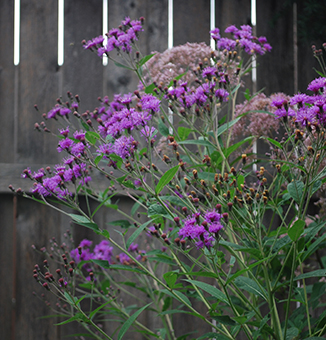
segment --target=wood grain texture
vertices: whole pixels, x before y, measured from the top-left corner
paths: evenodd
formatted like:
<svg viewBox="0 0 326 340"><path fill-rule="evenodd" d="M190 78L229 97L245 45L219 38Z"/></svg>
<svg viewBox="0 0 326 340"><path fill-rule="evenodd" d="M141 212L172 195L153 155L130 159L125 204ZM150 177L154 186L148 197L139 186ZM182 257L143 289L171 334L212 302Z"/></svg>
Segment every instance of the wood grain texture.
<svg viewBox="0 0 326 340"><path fill-rule="evenodd" d="M70 1L65 1L65 26L64 63L61 67L60 72L62 72L62 89L61 94L65 101L67 100L66 92L69 91L74 95L78 94L81 100L80 107L80 113L84 112L87 110L93 111L98 104L97 98L102 95L103 75L103 71L102 61L97 54L83 48L82 39L87 41L102 34L102 1L94 0L74 0Z"/></svg>
<svg viewBox="0 0 326 340"><path fill-rule="evenodd" d="M28 162L31 164L35 162L43 163L58 160L57 152L55 146L57 142L54 137L43 134L39 134L34 131L34 123L41 120L40 114L37 114L34 108L34 104L37 104L41 113L46 112L54 106L58 91L57 72L57 1L50 0L45 3L35 0L21 0L21 61L19 67L18 111L17 162ZM50 130L53 126L52 121L48 123Z"/></svg>
<svg viewBox="0 0 326 340"><path fill-rule="evenodd" d="M293 22L292 11L288 10L280 17L277 16L278 12L281 11L282 3L277 1L257 1L257 36L266 36L268 41L272 47L272 52L266 54L258 60L257 81L257 89L265 88L264 92L268 95L277 92L284 92L288 94L293 94L293 79L294 75L293 60Z"/></svg>
<svg viewBox="0 0 326 340"><path fill-rule="evenodd" d="M174 47L189 42L205 42L208 46L210 42L210 37L209 33L210 27L210 0L204 0L200 1L196 0L179 0L173 2L173 35Z"/></svg>
<svg viewBox="0 0 326 340"><path fill-rule="evenodd" d="M0 269L1 285L2 289L0 291L0 339L11 339L11 337L13 330L12 328L15 322L15 312L16 310L14 296L15 293L13 288L14 276L17 273L14 273L13 248L13 195L6 195L2 194L0 197L1 225L0 250L0 258L1 264Z"/></svg>
<svg viewBox="0 0 326 340"><path fill-rule="evenodd" d="M0 28L1 36L0 61L0 115L1 119L0 132L0 145L2 146L0 149L0 160L3 162L13 162L15 157L14 142L14 94L15 72L15 67L13 63L14 42L13 38L14 34L13 29L14 28L13 21L14 13L13 2L9 0L0 1Z"/></svg>

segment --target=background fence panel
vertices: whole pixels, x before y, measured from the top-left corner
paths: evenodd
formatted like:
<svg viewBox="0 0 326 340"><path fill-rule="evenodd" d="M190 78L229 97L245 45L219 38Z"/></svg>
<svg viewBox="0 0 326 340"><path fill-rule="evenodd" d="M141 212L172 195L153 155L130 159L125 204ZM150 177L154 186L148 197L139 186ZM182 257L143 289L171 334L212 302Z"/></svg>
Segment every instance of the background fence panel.
<svg viewBox="0 0 326 340"><path fill-rule="evenodd" d="M32 296L32 291L38 288L32 277L33 265L43 260L43 256L37 256L31 249L32 243L38 248L47 245L50 237L56 237L58 243L64 241L63 232L71 227L69 219L45 206L11 195L7 189L9 183L26 188L31 184L20 179L19 175L27 165L36 171L39 167L57 164L62 156L56 152L57 139L49 134L45 135L34 130L34 123L41 120L40 115L53 107L57 97L62 96L65 102L67 90L81 97L80 111L92 110L99 104L96 97L107 95L111 98L116 93L134 91L138 83L128 70L118 68L111 62L103 67L101 60L91 52L82 50L81 42L102 34L102 0L65 0L64 63L61 67L57 65L58 2L54 0L43 1L33 0L21 0L20 65L14 66L13 61L14 1L4 0L0 2L0 30L1 34L0 67L0 194L1 229L0 246L0 276L1 280L0 305L0 338L13 340L38 339L60 340L65 335L76 331L75 324L54 328L52 319L36 320L37 316L49 314L46 305ZM319 66L309 50L312 42L320 49L321 40L310 37L303 41L298 34L298 44L293 33L297 28L292 4L285 6L283 1L257 1L257 35L265 35L273 47L273 51L258 60L257 89L265 88L267 94L282 91L292 95L295 89L305 91L308 83L317 75L311 68ZM168 46L168 0L108 0L108 21L109 29L118 25L125 16L133 18L145 17L145 25L140 42L145 55L153 51L163 52ZM210 0L175 0L173 4L173 34L174 46L188 42L205 42L210 45L209 36L211 13ZM215 23L222 31L231 24L238 26L251 23L251 0L215 0ZM196 321L191 324L182 315L175 319L178 334L187 331L198 330L202 323ZM100 226L106 226L108 222L120 218L115 212L102 210L95 217ZM94 236L87 229L75 228L74 237L77 245L83 238ZM150 327L158 323L151 313L145 312L140 316ZM305 1L298 1L297 16L302 29L301 13L305 10ZM126 199L123 203L123 210L129 213L132 203ZM252 90L253 86L249 75L245 86ZM56 133L53 122L47 122L49 129ZM141 334L133 336L134 340L142 339ZM33 105L38 103L39 113L34 110Z"/></svg>

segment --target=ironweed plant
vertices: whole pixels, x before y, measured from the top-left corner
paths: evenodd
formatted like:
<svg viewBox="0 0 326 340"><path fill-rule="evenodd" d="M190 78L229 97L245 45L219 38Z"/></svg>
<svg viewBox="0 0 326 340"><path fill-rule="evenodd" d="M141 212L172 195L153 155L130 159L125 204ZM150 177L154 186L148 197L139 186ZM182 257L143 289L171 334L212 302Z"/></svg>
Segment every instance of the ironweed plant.
<svg viewBox="0 0 326 340"><path fill-rule="evenodd" d="M326 133L326 77L322 75L308 85L309 94L296 94L292 98L280 93L268 98L262 94L254 95L245 92L246 102L236 107L238 93L244 86L243 77L251 71L253 59L272 50L266 38L253 36L251 26L229 27L224 31L231 37L222 37L218 28L210 32L217 45L214 51L202 44L180 47L164 53L142 56L137 44L143 21L126 18L118 28L110 30L106 40L101 36L84 43L84 48L107 57L119 67L127 68L136 73L141 81L134 93L115 95L111 102L107 97L101 98L99 108L83 113L79 111L79 97L68 93L68 101L59 100L44 118L62 121L57 150L65 155L61 163L52 169L24 170L23 176L35 182L29 192L17 191L26 197L54 207L53 202L62 203L62 213L66 214L77 224L91 229L104 240L93 247L91 240L83 240L78 247L68 240L73 238L67 233L67 244L59 245L51 239L51 251L43 250L49 257L44 263L45 270L36 265L33 276L39 284L59 298L59 303L53 308L65 319L61 324L78 321L94 339L122 339L127 331L141 332L146 339L239 339L321 339L326 331L326 312L323 298L326 289L325 222L320 216L309 216L309 207L316 193L320 193L326 180L325 157ZM173 318L182 312L208 326L209 332L179 334ZM122 227L121 231L111 231L93 221L100 208L117 210L125 218L111 223ZM270 145L270 152L263 156L244 153L258 137ZM136 319L145 309L161 320L158 329L151 329ZM129 215L123 212L113 198L118 195L128 197L135 202ZM119 294L131 294L131 287L137 292L135 305L126 306ZM147 235L146 249L142 251L136 241L141 234ZM86 209L82 209L78 201L82 194L87 201ZM102 191L95 190L99 180L93 178L97 172L100 176ZM245 129L246 118L252 126L241 135L239 128ZM277 129L282 124L283 128L277 137L270 127ZM47 131L46 124L35 124L38 130ZM186 53L195 49L196 61ZM101 324L113 321L106 332ZM99 203L95 210L89 203L90 199ZM119 62L111 56L113 50L121 58ZM131 276L123 279L127 270ZM56 267L49 266L56 259Z"/></svg>

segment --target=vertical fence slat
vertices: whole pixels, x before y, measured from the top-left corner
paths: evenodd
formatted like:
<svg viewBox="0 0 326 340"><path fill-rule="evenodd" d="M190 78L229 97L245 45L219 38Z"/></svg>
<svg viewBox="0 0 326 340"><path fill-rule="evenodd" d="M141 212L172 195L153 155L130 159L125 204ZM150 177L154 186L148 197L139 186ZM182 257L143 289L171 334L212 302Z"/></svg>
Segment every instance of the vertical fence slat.
<svg viewBox="0 0 326 340"><path fill-rule="evenodd" d="M173 31L174 47L189 42L205 42L208 46L210 43L210 37L209 33L210 29L210 1L208 0L199 1L193 0L180 0L174 1L173 8Z"/></svg>
<svg viewBox="0 0 326 340"><path fill-rule="evenodd" d="M41 163L54 162L58 159L56 150L52 145L56 145L55 138L48 135L33 132L35 122L41 120L41 113L49 110L49 104L54 103L57 96L57 0L50 0L45 3L35 0L21 0L21 55L19 69L18 115L18 124L17 159L19 163L25 163L29 165L33 162ZM34 104L38 104L40 111L39 115L34 109ZM52 122L48 122L49 129L53 128Z"/></svg>
<svg viewBox="0 0 326 340"><path fill-rule="evenodd" d="M1 263L0 270L1 283L0 298L0 339L11 339L12 329L12 323L15 319L13 313L15 313L15 305L12 299L14 297L13 293L13 215L13 207L12 203L13 199L12 195L0 195L1 224L0 253L0 259Z"/></svg>
<svg viewBox="0 0 326 340"><path fill-rule="evenodd" d="M54 308L55 299L43 288L38 286L33 277L33 272L34 266L37 262L44 273L44 269L42 263L44 256L37 256L33 251L31 247L34 243L37 249L49 244L49 239L53 237L60 238L60 214L52 209L44 206L22 198L18 198L17 235L17 290L16 313L16 325L15 329L16 335L16 339L37 339L58 340L61 329L53 326L55 319L37 319L52 312L44 302L32 295L33 290L39 294L45 293L45 300L50 301ZM56 269L52 267L52 272Z"/></svg>
<svg viewBox="0 0 326 340"><path fill-rule="evenodd" d="M82 1L78 0L65 1L65 42L64 46L65 56L65 60L61 70L63 79L63 88L61 94L65 100L67 99L66 92L71 91L73 95L79 94L81 102L80 106L83 113L86 110L93 110L98 104L97 98L102 95L103 72L101 60L96 54L84 49L81 42L85 39L87 41L102 34L102 1L96 0Z"/></svg>
<svg viewBox="0 0 326 340"><path fill-rule="evenodd" d="M282 3L273 1L257 1L257 32L258 36L266 36L268 41L273 48L272 52L268 53L258 60L257 82L257 89L265 88L264 92L268 95L275 92L284 92L289 95L293 93L293 34L293 18L291 9L282 12Z"/></svg>
<svg viewBox="0 0 326 340"><path fill-rule="evenodd" d="M250 0L216 0L215 9L216 27L219 27L222 32L229 26L232 25L239 27L242 25L250 24L251 22L250 18L251 12L251 7Z"/></svg>
<svg viewBox="0 0 326 340"><path fill-rule="evenodd" d="M3 147L0 148L0 162L5 163L11 163L14 159L14 139L13 141L14 131L14 81L15 67L13 63L13 53L14 49L13 45L14 39L13 41L14 31L13 33L14 24L13 26L14 10L13 1L10 0L0 1L0 27L2 48L0 50L0 112L1 118L0 139L0 143Z"/></svg>

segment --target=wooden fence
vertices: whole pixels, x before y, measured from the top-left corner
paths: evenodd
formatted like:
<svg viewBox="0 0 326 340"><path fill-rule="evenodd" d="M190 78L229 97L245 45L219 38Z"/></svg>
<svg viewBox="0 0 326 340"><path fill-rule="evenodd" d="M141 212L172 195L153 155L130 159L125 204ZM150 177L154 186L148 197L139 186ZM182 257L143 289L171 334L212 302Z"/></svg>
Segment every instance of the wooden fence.
<svg viewBox="0 0 326 340"><path fill-rule="evenodd" d="M0 159L0 210L1 216L0 259L0 338L6 340L46 339L57 340L74 331L74 326L53 327L53 319L36 319L49 313L44 303L33 297L32 292L39 288L31 277L35 262L42 260L31 249L32 244L39 248L47 244L50 238L55 237L58 241L63 240L63 234L69 227L69 220L50 208L13 195L8 189L9 184L27 189L31 183L20 178L21 171L28 166L35 169L60 162L56 147L57 140L51 136L34 131L34 123L40 120L40 115L32 108L37 102L40 112L47 112L55 103L57 97L64 96L68 90L81 97L81 110L94 109L98 105L97 97L107 95L112 98L113 93L133 91L136 81L125 69L117 69L110 63L104 67L98 57L82 48L81 41L100 35L102 31L102 0L66 0L64 7L64 63L60 67L57 62L58 0L20 0L20 63L14 66L14 0L0 0L0 6ZM296 90L305 91L307 85L316 75L311 67L318 67L311 53L310 44L315 43L319 48L321 41L296 41L294 31L297 26L292 5L286 7L282 0L257 0L257 34L266 36L273 48L271 53L259 59L256 88L264 88L267 94L282 91L291 95ZM141 39L144 54L154 50L162 52L168 47L168 0L108 0L108 18L109 28L117 26L124 17L138 18L143 15L146 19L145 30ZM173 40L175 46L183 43L204 41L209 44L209 36L212 0L173 0ZM251 0L215 0L215 26L223 30L229 25L233 25L251 24ZM118 217L104 211L97 219L101 225ZM179 318L178 329L192 331L200 326L185 324ZM75 234L75 240L80 240L90 234L80 227ZM156 322L146 312L143 317L149 325ZM297 14L301 12L304 1L298 1ZM128 200L123 206L128 211ZM134 340L142 337L133 336Z"/></svg>

